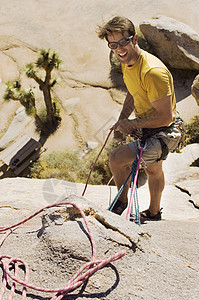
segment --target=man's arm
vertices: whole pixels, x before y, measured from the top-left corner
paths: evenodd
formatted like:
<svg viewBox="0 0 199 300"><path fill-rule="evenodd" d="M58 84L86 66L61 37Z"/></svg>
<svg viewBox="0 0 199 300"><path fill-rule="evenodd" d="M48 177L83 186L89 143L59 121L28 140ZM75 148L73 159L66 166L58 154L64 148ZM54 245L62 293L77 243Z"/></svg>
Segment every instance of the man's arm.
<svg viewBox="0 0 199 300"><path fill-rule="evenodd" d="M172 100L171 96L167 96L163 98L156 100L152 102L151 103L154 109L154 112L149 116L142 118L137 118L130 120L127 119L121 120L117 123L116 122L117 128L116 126L115 130L118 130L124 134L127 134L138 128L155 128L164 126L168 126L172 121Z"/></svg>
<svg viewBox="0 0 199 300"><path fill-rule="evenodd" d="M119 124L121 120L128 120L128 118L134 110L134 100L132 96L128 91L125 99L122 110L119 117L117 122L115 123L111 129L115 130L114 131L114 138L119 141L121 142L121 141L125 140L125 138L124 134L117 129L118 125Z"/></svg>
<svg viewBox="0 0 199 300"><path fill-rule="evenodd" d="M134 126L136 126L136 128L155 128L164 126L168 126L172 121L173 117L172 112L172 98L171 96L167 96L163 98L155 101L154 101L151 103L154 109L154 112L149 116L142 119L137 119L133 120L134 122Z"/></svg>
<svg viewBox="0 0 199 300"><path fill-rule="evenodd" d="M128 119L128 118L134 110L134 100L132 95L131 95L128 91L124 102L123 107L118 120L127 119Z"/></svg>

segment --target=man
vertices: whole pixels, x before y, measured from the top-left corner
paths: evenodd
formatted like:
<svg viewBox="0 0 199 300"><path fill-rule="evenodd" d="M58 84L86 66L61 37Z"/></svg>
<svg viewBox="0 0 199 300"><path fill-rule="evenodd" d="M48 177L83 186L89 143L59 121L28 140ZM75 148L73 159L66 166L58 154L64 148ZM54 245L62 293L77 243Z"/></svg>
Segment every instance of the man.
<svg viewBox="0 0 199 300"><path fill-rule="evenodd" d="M99 27L98 36L102 39L106 39L109 47L120 61L122 66L123 77L128 91L118 120L112 129L114 129L114 137L121 141L125 135L133 133L136 129L141 129L145 132L152 130L153 134L148 136L146 140L142 157L146 165L145 169L148 179L148 183L150 195L150 203L149 208L141 213L141 218L156 220L161 220L161 212L160 207L161 197L165 184L162 166L162 160L166 158L168 151L163 154L164 150L173 151L176 147L181 136L178 130L172 125L175 121L176 117L176 102L172 77L169 71L166 67L159 59L147 52L141 49L138 44L138 35L135 31L134 25L129 19L116 16L107 23ZM114 150L110 156L110 167L113 174L115 183L118 189L122 186L130 171L130 167L139 152L139 141L134 141L127 145L123 145ZM127 195L129 187L129 182L125 187L119 199L115 205L112 211L117 214L121 215L128 203ZM133 111L136 117L132 119L128 119Z"/></svg>

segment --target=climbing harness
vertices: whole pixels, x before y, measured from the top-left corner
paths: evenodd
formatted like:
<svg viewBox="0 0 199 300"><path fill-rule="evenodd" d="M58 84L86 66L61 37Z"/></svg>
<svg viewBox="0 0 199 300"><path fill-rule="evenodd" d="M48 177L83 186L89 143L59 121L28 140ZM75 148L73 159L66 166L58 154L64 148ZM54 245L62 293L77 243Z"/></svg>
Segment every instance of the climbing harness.
<svg viewBox="0 0 199 300"><path fill-rule="evenodd" d="M185 138L186 132L184 122L182 118L180 116L179 112L177 112L177 116L175 122L173 122L170 126L166 126L155 128L147 128L139 129L137 136L137 139L139 139L142 141L143 145L148 137L149 138L157 134L157 138L161 144L162 152L161 157L156 161L164 160L166 159L169 152L169 150L166 144L163 139L159 136L158 136L162 131L166 134L172 133L172 131L174 128L178 130L179 131L181 136L176 147L172 152L175 152L180 153L183 148L184 148L185 144ZM132 135L135 137L135 134Z"/></svg>
<svg viewBox="0 0 199 300"><path fill-rule="evenodd" d="M68 292L77 288L85 282L88 278L91 275L111 262L115 261L123 257L127 253L123 250L117 253L104 260L96 260L96 249L95 242L93 237L87 220L84 213L75 203L67 202L62 202L60 203L56 203L45 207L41 209L27 218L20 222L11 226L4 227L0 227L0 232L6 232L3 236L0 241L0 247L1 247L6 238L15 230L19 228L19 226L23 224L37 215L46 209L58 206L67 205L71 205L77 208L81 215L84 220L88 233L90 240L92 248L92 257L91 261L83 265L67 284L63 288L59 289L51 289L40 287L35 286L29 283L28 284L29 274L29 267L26 262L21 259L12 257L8 255L0 255L0 264L2 265L3 273L2 287L0 291L0 300L2 299L7 287L7 281L9 276L13 281L13 283L10 292L9 300L12 299L15 292L16 283L17 283L23 286L22 296L21 299L24 300L26 299L27 289L28 288L38 291L49 293L57 293L50 300L59 300L63 298ZM23 281L18 276L18 272L19 266L23 266L25 276ZM14 267L14 274L10 271L11 267Z"/></svg>
<svg viewBox="0 0 199 300"><path fill-rule="evenodd" d="M164 126L166 127L150 128L143 128L142 130L142 134L140 138L142 145L144 145L147 139L159 134L162 132L168 132L172 129L173 125L173 124L168 127ZM161 147L161 157L156 160L157 162L161 160L165 160L167 158L169 151L168 147L164 141L161 136L157 136L155 137L159 140Z"/></svg>

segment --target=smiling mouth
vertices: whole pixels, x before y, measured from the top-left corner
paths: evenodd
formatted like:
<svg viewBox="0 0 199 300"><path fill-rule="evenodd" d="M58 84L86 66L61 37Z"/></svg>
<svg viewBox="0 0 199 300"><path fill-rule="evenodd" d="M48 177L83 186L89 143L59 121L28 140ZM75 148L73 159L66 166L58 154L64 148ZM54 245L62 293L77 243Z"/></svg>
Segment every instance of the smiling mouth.
<svg viewBox="0 0 199 300"><path fill-rule="evenodd" d="M124 58L127 54L127 52L123 53L118 53L118 56L122 58Z"/></svg>

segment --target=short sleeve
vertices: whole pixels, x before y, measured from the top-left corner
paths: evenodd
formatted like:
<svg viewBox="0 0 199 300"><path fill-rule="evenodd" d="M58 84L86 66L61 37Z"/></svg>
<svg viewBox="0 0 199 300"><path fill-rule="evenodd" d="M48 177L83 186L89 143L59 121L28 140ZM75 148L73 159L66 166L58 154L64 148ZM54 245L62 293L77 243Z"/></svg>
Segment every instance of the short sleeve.
<svg viewBox="0 0 199 300"><path fill-rule="evenodd" d="M168 70L160 67L156 67L151 69L145 74L144 83L149 101L152 102L154 101L170 95L172 94L171 89L171 78L170 74Z"/></svg>

